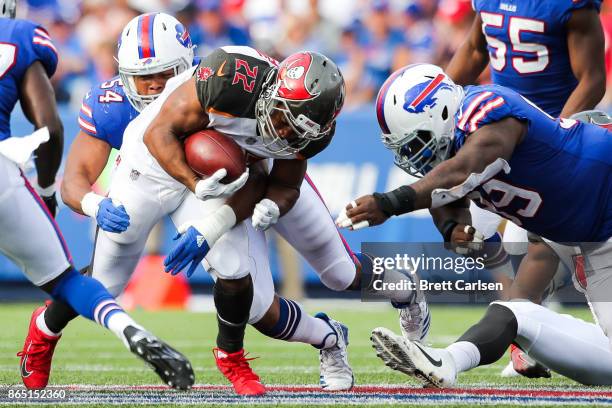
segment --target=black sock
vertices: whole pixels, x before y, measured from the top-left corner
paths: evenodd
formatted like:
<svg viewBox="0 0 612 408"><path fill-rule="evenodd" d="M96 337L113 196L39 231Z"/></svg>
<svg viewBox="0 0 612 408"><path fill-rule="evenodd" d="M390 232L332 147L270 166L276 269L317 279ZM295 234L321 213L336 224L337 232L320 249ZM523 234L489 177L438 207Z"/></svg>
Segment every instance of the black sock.
<svg viewBox="0 0 612 408"><path fill-rule="evenodd" d="M213 291L215 304L217 311L218 330L217 343L217 347L228 353L237 352L243 348L243 344L245 328L248 322L249 315L253 297L253 287L250 275L245 278L237 280L217 280Z"/></svg>
<svg viewBox="0 0 612 408"><path fill-rule="evenodd" d="M518 324L515 316L509 308L498 304L491 304L487 309L485 316L475 325L466 331L457 341L466 341L474 344L478 349L480 353L480 365L486 365L495 362L501 358L516 337Z"/></svg>
<svg viewBox="0 0 612 408"><path fill-rule="evenodd" d="M48 329L55 333L59 333L67 326L70 321L79 316L79 314L68 304L59 300L53 300L47 307L44 316L45 323ZM79 274L91 276L88 272L89 266L86 266L79 271Z"/></svg>
<svg viewBox="0 0 612 408"><path fill-rule="evenodd" d="M68 324L72 320L78 316L78 313L68 304L58 300L54 300L51 304L48 305L44 315L45 324L52 332L57 333L61 332Z"/></svg>

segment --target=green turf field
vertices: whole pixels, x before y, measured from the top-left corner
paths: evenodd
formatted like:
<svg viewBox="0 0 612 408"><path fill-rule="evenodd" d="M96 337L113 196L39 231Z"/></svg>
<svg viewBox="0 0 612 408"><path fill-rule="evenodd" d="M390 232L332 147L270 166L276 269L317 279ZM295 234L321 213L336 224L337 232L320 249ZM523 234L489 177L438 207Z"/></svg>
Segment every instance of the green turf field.
<svg viewBox="0 0 612 408"><path fill-rule="evenodd" d="M117 385L160 384L156 375L138 359L126 350L121 342L111 333L79 317L66 330L56 350L50 384L56 385L72 384ZM210 313L196 313L181 311L165 311L155 312L133 311L132 314L139 322L188 356L196 369L196 384L226 384L225 379L217 372L211 352L216 334L215 317ZM349 358L354 370L357 384L417 384L410 379L385 367L375 355L370 345L369 336L371 329L378 326L385 326L398 331L396 313L392 308L379 304L367 304L356 302L326 310L331 316L347 324L350 330ZM259 357L250 363L266 384L318 384L318 352L310 346L268 339L249 327L244 345L251 357ZM33 305L3 304L0 308L0 321L4 323L0 335L0 385L20 385L17 351L22 346ZM433 322L429 341L435 345L446 345L454 340L470 325L478 321L484 312L484 307L446 306L432 306ZM499 373L507 362L505 358L496 364L478 368L462 375L458 386L549 387L580 387L577 383L554 374L551 379L535 380L520 378L509 379L500 377ZM584 319L592 319L586 307L563 310ZM314 303L310 300L308 308L312 313L319 310Z"/></svg>
<svg viewBox="0 0 612 408"><path fill-rule="evenodd" d="M55 384L157 384L158 377L126 350L121 342L111 333L79 317L66 330L56 350L51 382ZM213 314L178 311L153 312L135 311L131 314L147 328L187 355L194 365L197 383L226 383L215 367L211 351L216 335L216 324ZM350 329L349 359L353 367L358 384L376 384L403 383L410 380L384 366L374 354L369 339L371 328L383 326L399 331L395 311L377 304L371 306L355 301L354 308L343 307L326 311L333 317L345 323ZM255 359L251 364L267 384L318 384L318 351L309 346L269 339L249 327L245 341L245 348ZM0 317L3 327L0 331L0 384L19 384L17 352L22 346L33 305L1 305ZM446 345L454 340L468 327L480 319L484 309L477 307L450 306L440 307L432 306L433 321L429 341L435 345ZM520 378L512 380L499 378L498 373L508 361L504 359L496 364L475 369L461 376L461 383L469 384L534 385L534 381ZM559 376L554 376L549 380L538 380L538 384L545 385L576 384ZM586 308L568 310L571 314L590 320L591 316ZM319 311L309 306L311 312Z"/></svg>

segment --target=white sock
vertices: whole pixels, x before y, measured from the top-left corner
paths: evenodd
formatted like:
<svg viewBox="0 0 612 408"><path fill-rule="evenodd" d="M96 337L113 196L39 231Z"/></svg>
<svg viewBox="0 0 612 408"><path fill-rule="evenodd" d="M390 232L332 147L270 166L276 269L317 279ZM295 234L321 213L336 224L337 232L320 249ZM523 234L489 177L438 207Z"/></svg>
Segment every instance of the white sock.
<svg viewBox="0 0 612 408"><path fill-rule="evenodd" d="M281 315L284 319L278 322L275 328L270 331L269 335L276 338L293 342L300 342L313 345L317 348L324 349L334 346L337 341L336 333L328 323L321 319L308 315L298 303L288 299L279 298L281 309Z"/></svg>
<svg viewBox="0 0 612 408"><path fill-rule="evenodd" d="M455 362L457 373L463 372L469 370L478 366L480 362L480 353L477 347L473 343L465 341L459 341L448 346L446 349L452 356Z"/></svg>
<svg viewBox="0 0 612 408"><path fill-rule="evenodd" d="M112 331L115 335L121 339L129 349L129 346L125 337L124 333L125 327L132 326L140 329L144 329L139 325L126 313L122 311L116 311L109 317L107 323L108 329Z"/></svg>
<svg viewBox="0 0 612 408"><path fill-rule="evenodd" d="M44 319L44 315L46 312L46 308L45 311L37 316L36 321L36 325L38 329L42 331L45 335L52 337L57 337L61 335L61 331L60 333L55 333L53 332L48 328Z"/></svg>
<svg viewBox="0 0 612 408"><path fill-rule="evenodd" d="M327 322L322 319L311 316L307 314L303 314L299 325L293 336L287 340L302 342L310 344L320 349L326 349L335 346L337 342L337 335Z"/></svg>

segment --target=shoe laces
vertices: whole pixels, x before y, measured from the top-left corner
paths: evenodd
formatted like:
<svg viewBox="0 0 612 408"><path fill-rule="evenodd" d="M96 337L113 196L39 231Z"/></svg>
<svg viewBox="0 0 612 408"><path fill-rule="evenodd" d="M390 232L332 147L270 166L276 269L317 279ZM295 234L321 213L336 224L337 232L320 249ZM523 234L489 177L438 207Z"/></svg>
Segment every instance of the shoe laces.
<svg viewBox="0 0 612 408"><path fill-rule="evenodd" d="M52 345L50 343L42 341L37 342L31 342L28 350L23 350L16 353L17 357L30 357L38 355L47 353L49 349ZM32 368L43 366L46 362L45 360L39 359L34 358L29 360L29 366Z"/></svg>
<svg viewBox="0 0 612 408"><path fill-rule="evenodd" d="M259 358L257 357L246 358L250 353L232 353L223 358L218 359L221 365L228 371L227 376L233 381L237 379L260 381L260 379L253 371L248 362Z"/></svg>
<svg viewBox="0 0 612 408"><path fill-rule="evenodd" d="M325 370L326 374L337 374L346 373L350 371L347 362L347 358L346 347L340 347L339 344L344 341L338 335L338 339L336 345L326 349L321 350L320 355L321 363Z"/></svg>
<svg viewBox="0 0 612 408"><path fill-rule="evenodd" d="M422 315L422 311L420 306L418 303L414 303L400 310L400 320L402 325L406 331L411 332L419 330L423 318Z"/></svg>

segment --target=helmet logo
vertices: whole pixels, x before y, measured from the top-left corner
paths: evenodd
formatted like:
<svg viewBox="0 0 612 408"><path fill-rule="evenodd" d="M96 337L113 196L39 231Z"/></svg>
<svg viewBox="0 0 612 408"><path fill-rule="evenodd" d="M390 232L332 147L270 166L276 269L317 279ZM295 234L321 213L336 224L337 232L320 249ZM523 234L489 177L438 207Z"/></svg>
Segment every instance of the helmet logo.
<svg viewBox="0 0 612 408"><path fill-rule="evenodd" d="M445 75L439 73L433 80L424 82L408 89L404 96L404 103L403 108L410 113L421 113L425 112L425 109L431 109L436 105L437 101L436 93L442 89L452 90L453 89L451 85L443 82Z"/></svg>
<svg viewBox="0 0 612 408"><path fill-rule="evenodd" d="M176 37L176 38L181 45L186 48L191 48L192 46L192 42L189 34L185 27L181 24L176 24L175 28L177 32Z"/></svg>
<svg viewBox="0 0 612 408"><path fill-rule="evenodd" d="M278 78L280 82L280 86L278 90L278 95L283 98L293 100L305 100L310 99L316 96L311 93L307 90L305 80L312 61L311 54L303 52L295 54L286 59L281 65L279 69Z"/></svg>
<svg viewBox="0 0 612 408"><path fill-rule="evenodd" d="M213 71L211 67L201 67L197 69L196 74L197 80L202 81L206 81L213 73Z"/></svg>
<svg viewBox="0 0 612 408"><path fill-rule="evenodd" d="M291 79L298 79L304 74L305 70L303 66L296 66L298 67L293 67L287 70L286 76Z"/></svg>

